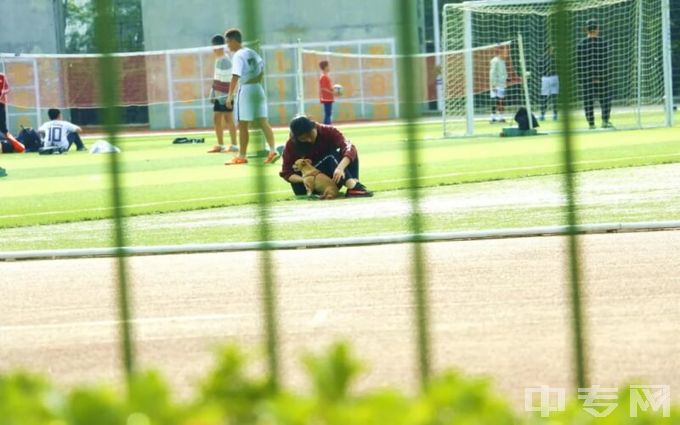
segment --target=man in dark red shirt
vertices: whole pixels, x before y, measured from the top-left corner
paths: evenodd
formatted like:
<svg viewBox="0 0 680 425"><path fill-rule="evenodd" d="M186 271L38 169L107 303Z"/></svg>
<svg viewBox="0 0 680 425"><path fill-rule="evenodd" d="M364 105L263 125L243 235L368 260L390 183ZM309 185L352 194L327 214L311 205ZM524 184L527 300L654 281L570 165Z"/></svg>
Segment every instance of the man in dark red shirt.
<svg viewBox="0 0 680 425"><path fill-rule="evenodd" d="M301 175L293 170L293 163L300 158L309 158L314 166L333 180L339 188L343 186L347 187L346 197L369 197L374 195L359 180L359 162L357 149L341 132L332 126L319 124L304 116L297 116L290 122L290 137L285 146L283 153L283 162L280 176L291 184L293 190L296 195L306 195L306 190Z"/></svg>

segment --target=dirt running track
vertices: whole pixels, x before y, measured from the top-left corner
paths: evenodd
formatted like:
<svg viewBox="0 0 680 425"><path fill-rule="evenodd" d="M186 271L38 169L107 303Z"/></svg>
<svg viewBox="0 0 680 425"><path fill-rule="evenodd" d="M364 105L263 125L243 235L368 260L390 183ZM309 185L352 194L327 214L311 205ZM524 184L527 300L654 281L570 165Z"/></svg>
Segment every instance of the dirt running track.
<svg viewBox="0 0 680 425"><path fill-rule="evenodd" d="M536 238L437 243L427 245L434 359L435 368L455 367L472 374L489 374L517 406L523 406L524 387L544 384L564 388L571 383L568 316L564 266L565 238ZM305 386L298 360L301 353L318 349L341 337L352 341L356 351L369 364L369 372L360 383L360 389L394 383L408 390L415 388L412 299L409 280L409 245L275 252L284 378L290 385ZM668 384L676 401L680 392L680 258L680 231L586 236L581 239L584 248L591 383L617 387L638 376L650 384ZM210 364L214 345L232 339L254 348L261 336L257 253L232 253L147 257L130 259L136 315L135 332L141 366L155 366L163 371L180 394L187 395ZM0 263L0 372L18 366L45 373L68 384L98 380L120 383L115 302L110 259L73 260Z"/></svg>

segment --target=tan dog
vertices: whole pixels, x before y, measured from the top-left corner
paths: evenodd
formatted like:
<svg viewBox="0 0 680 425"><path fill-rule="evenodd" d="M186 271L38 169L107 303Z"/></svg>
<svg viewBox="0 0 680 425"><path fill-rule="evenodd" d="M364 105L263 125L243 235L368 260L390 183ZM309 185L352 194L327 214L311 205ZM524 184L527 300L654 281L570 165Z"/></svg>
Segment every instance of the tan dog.
<svg viewBox="0 0 680 425"><path fill-rule="evenodd" d="M308 196L311 196L315 193L319 194L321 199L334 199L338 197L339 192L338 188L331 178L324 174L313 166L310 159L300 158L293 165L293 169L302 173L303 180Z"/></svg>

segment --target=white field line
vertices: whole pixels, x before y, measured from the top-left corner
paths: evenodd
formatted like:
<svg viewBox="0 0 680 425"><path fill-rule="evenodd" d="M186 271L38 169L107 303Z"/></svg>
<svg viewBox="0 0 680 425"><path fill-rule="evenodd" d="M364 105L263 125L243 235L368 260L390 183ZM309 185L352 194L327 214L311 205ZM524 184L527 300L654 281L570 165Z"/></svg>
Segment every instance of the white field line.
<svg viewBox="0 0 680 425"><path fill-rule="evenodd" d="M384 235L361 237L315 239L257 242L219 243L128 247L119 248L95 248L23 251L0 251L0 261L101 257L149 255L160 255L200 253L300 249L308 249L364 246L421 242L458 241L551 236L562 236L570 234L570 227L561 225L524 228L496 229L480 231L448 232L424 233L419 235L409 234ZM663 222L614 223L583 224L575 227L574 232L578 234L593 234L620 233L646 231L680 230L680 221L665 221Z"/></svg>
<svg viewBox="0 0 680 425"><path fill-rule="evenodd" d="M199 128L197 129L186 129L166 130L151 132L153 131L125 132L117 133L116 137L135 138L140 138L179 135L191 134L204 135L210 135L214 134L214 129L205 129ZM335 126L341 129L368 128L399 126L407 125L407 121L401 120L389 120L387 121L379 121L352 123L340 123ZM417 125L442 124L441 117L434 118L423 118L417 121ZM107 137L108 133L88 133L82 140L88 140L98 138ZM281 125L277 126L272 126L273 130L285 131L289 130L287 125ZM256 132L260 130L250 130L250 132ZM480 118L480 120L485 120L488 118Z"/></svg>
<svg viewBox="0 0 680 425"><path fill-rule="evenodd" d="M29 325L16 325L0 326L0 333L15 331L40 330L53 330L96 327L113 327L121 324L121 320L101 320L97 321L83 321L56 323ZM212 315L177 316L163 317L137 318L129 321L130 324L137 325L159 324L170 323L180 320L187 322L207 322L223 320L232 320L238 318L246 318L252 316L252 314L216 314Z"/></svg>
<svg viewBox="0 0 680 425"><path fill-rule="evenodd" d="M173 200L124 205L123 209L129 209L167 205L191 202L197 202L228 199L236 197L256 197L262 194L255 192L238 194L226 196L219 196ZM97 207L91 208L51 211L4 215L0 216L0 219L4 219L20 217L33 217L101 211L110 211L114 209L113 207ZM673 154L634 156L611 159L579 161L574 162L575 165L583 165L600 163L621 160L680 157L680 153ZM562 167L563 163L556 163L537 166L514 167L480 171L473 175L484 175L502 172L521 171L525 171L553 167ZM464 172L449 173L424 176L419 176L416 180L427 180L448 177L459 176L469 174ZM392 183L411 180L407 177L403 178L380 180L371 183ZM264 193L267 195L273 195L290 193L290 190L279 190Z"/></svg>

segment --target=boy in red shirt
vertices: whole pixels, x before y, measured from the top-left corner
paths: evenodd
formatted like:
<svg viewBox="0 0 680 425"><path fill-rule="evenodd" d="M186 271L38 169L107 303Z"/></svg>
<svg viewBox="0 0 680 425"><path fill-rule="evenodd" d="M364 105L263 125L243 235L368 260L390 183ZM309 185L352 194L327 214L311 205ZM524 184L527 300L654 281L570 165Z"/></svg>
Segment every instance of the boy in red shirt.
<svg viewBox="0 0 680 425"><path fill-rule="evenodd" d="M8 81L4 73L0 73L0 133L8 140L4 144L3 142L0 151L0 153L22 153L26 151L24 145L14 138L7 128L6 115L6 111L7 95L10 90Z"/></svg>
<svg viewBox="0 0 680 425"><path fill-rule="evenodd" d="M329 76L330 68L328 61L325 60L318 63L322 73L319 80L319 91L320 101L324 108L324 118L323 123L327 125L331 125L332 110L334 99L333 85Z"/></svg>

